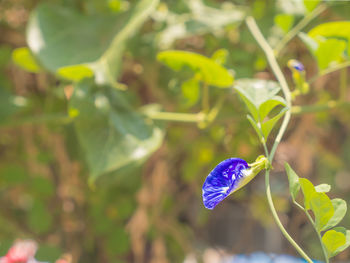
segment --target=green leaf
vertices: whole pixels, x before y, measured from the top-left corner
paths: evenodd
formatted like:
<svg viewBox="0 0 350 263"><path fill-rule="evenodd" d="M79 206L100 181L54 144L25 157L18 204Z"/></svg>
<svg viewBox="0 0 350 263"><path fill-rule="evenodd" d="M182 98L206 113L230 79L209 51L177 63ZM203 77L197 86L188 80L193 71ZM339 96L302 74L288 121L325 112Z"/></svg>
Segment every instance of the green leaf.
<svg viewBox="0 0 350 263"><path fill-rule="evenodd" d="M272 110L272 108L278 105L277 101L280 101L280 104L284 100L275 95L280 91L280 87L276 82L272 81L263 80L257 79L240 79L235 82L234 87L239 93L242 98L256 121L262 120L259 112L259 110L264 117ZM276 101L261 106L265 103L270 100ZM262 106L262 108L259 107Z"/></svg>
<svg viewBox="0 0 350 263"><path fill-rule="evenodd" d="M12 59L16 65L17 65L23 69L30 72L37 73L41 71L41 68L37 63L35 59L28 48L24 47L23 48L19 48L15 49L12 53Z"/></svg>
<svg viewBox="0 0 350 263"><path fill-rule="evenodd" d="M315 186L315 190L318 192L322 192L326 193L330 191L331 190L331 186L328 184L322 184Z"/></svg>
<svg viewBox="0 0 350 263"><path fill-rule="evenodd" d="M107 86L98 88L91 84L84 82L75 87L73 95L70 100L70 111L74 111L78 114L75 118L74 123L78 138L85 155L91 174L93 180L100 175L114 171L135 162L140 162L144 160L159 147L163 138L163 132L149 120L144 119L142 115L132 110L125 98L124 92Z"/></svg>
<svg viewBox="0 0 350 263"><path fill-rule="evenodd" d="M234 79L232 75L223 67L217 63L213 60L202 55L190 52L184 51L171 50L169 51L164 51L157 54L157 59L176 71L178 71L185 67L189 67L194 73L199 75L201 80L202 81L207 84L219 87L227 87L232 85Z"/></svg>
<svg viewBox="0 0 350 263"><path fill-rule="evenodd" d="M86 65L74 65L72 66L68 66L57 69L57 74L62 77L69 80L76 82L78 82L83 79L86 78L90 78L94 76L94 73L92 69Z"/></svg>
<svg viewBox="0 0 350 263"><path fill-rule="evenodd" d="M184 3L188 5L189 12L179 14L170 12L169 10L164 11L165 14L161 14L166 25L166 28L160 32L157 38L159 39L158 44L163 49L169 48L177 39L181 39L196 35L201 35L209 33L212 34L216 34L223 31L227 26L237 24L244 20L247 12L247 8L230 3L226 3L222 8L214 8L206 5L200 0L194 1L185 1Z"/></svg>
<svg viewBox="0 0 350 263"><path fill-rule="evenodd" d="M319 4L320 0L304 0L303 2L305 7L308 12L312 12L317 6Z"/></svg>
<svg viewBox="0 0 350 263"><path fill-rule="evenodd" d="M350 230L348 230L343 227L337 227L333 229L331 230L333 230L343 234L344 236L345 234L346 240L345 244L337 248L334 252L335 255L343 251L349 247L350 245Z"/></svg>
<svg viewBox="0 0 350 263"><path fill-rule="evenodd" d="M263 135L261 131L261 127L260 129L258 125L255 121L252 116L248 114L247 117L247 118L256 132L259 138L262 139L263 137Z"/></svg>
<svg viewBox="0 0 350 263"><path fill-rule="evenodd" d="M101 15L86 16L79 13L70 8L45 3L38 6L32 14L28 23L27 34L27 41L31 50L45 68L50 71L54 72L63 67L77 65L85 65L90 67L94 71L97 83L102 84L108 83L114 84L117 74L120 69L120 62L126 41L142 24L158 3L158 0L141 0L127 12L116 15Z"/></svg>
<svg viewBox="0 0 350 263"><path fill-rule="evenodd" d="M308 48L313 55L315 51L316 51L318 47L318 43L312 38L303 32L300 32L298 35L298 36Z"/></svg>
<svg viewBox="0 0 350 263"><path fill-rule="evenodd" d="M196 78L192 78L182 83L181 88L182 93L183 97L185 100L185 105L186 107L190 107L194 105L198 102L200 94L200 88L198 80Z"/></svg>
<svg viewBox="0 0 350 263"><path fill-rule="evenodd" d="M318 25L308 32L308 35L313 38L324 37L342 37L347 39L350 38L350 21L337 21L335 22L329 22Z"/></svg>
<svg viewBox="0 0 350 263"><path fill-rule="evenodd" d="M280 118L285 114L288 109L289 108L283 108L279 113L270 119L261 124L262 128L262 132L263 134L265 139L267 139L271 131L274 127Z"/></svg>
<svg viewBox="0 0 350 263"><path fill-rule="evenodd" d="M295 200L300 189L299 177L298 176L295 172L290 166L288 163L285 163L285 169L287 173L289 183L289 187L290 193L292 197L293 200Z"/></svg>
<svg viewBox="0 0 350 263"><path fill-rule="evenodd" d="M299 182L304 196L304 203L305 209L309 210L311 206L311 201L313 194L317 193L313 185L308 179L304 178L299 178Z"/></svg>
<svg viewBox="0 0 350 263"><path fill-rule="evenodd" d="M337 21L335 22L330 22L321 24L315 27L311 30L308 33L309 36L318 42L323 41L326 37L326 39L333 38L334 40L338 39L339 40L344 40L348 42L349 44L350 40L350 22L348 21ZM350 54L350 45L348 45L348 50L347 48L348 57Z"/></svg>
<svg viewBox="0 0 350 263"><path fill-rule="evenodd" d="M323 228L322 231L329 229L337 225L344 217L346 213L347 209L347 205L345 201L339 198L335 198L337 199L332 199L331 201L334 208L334 214L333 216Z"/></svg>
<svg viewBox="0 0 350 263"><path fill-rule="evenodd" d="M323 235L322 240L322 241L326 248L327 252L329 258L333 257L339 253L340 252L339 249L340 248L346 244L346 237L343 233L335 231L336 230L329 230Z"/></svg>
<svg viewBox="0 0 350 263"><path fill-rule="evenodd" d="M347 45L345 41L340 40L336 39L325 39L327 40L319 41L318 47L314 54L317 60L319 68L322 70L327 68L333 64L339 63L340 62L344 60L344 54L343 56L344 50L345 50Z"/></svg>
<svg viewBox="0 0 350 263"><path fill-rule="evenodd" d="M211 58L213 60L220 65L224 65L226 62L227 58L229 54L227 50L225 49L219 49L215 51Z"/></svg>
<svg viewBox="0 0 350 263"><path fill-rule="evenodd" d="M278 96L274 96L273 98L261 104L259 108L259 113L261 120L264 120L271 111L272 110L279 105L286 106L286 102L285 101L282 97Z"/></svg>
<svg viewBox="0 0 350 263"><path fill-rule="evenodd" d="M275 16L274 19L275 24L277 25L286 33L290 30L293 25L294 21L294 16L289 14L279 14Z"/></svg>
<svg viewBox="0 0 350 263"><path fill-rule="evenodd" d="M325 227L334 214L334 209L331 201L328 196L324 193L320 193L316 192L312 195L310 202L311 208L313 212L315 217L315 222L316 228L319 232L320 231Z"/></svg>

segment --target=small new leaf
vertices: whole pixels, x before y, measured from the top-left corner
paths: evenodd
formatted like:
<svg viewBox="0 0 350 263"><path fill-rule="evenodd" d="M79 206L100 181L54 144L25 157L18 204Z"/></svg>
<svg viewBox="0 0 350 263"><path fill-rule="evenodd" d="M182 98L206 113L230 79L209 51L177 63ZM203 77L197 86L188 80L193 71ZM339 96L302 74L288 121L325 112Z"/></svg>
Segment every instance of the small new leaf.
<svg viewBox="0 0 350 263"><path fill-rule="evenodd" d="M326 193L330 191L331 190L331 186L328 184L322 184L315 186L315 190L320 193L322 192Z"/></svg>
<svg viewBox="0 0 350 263"><path fill-rule="evenodd" d="M322 231L329 229L337 225L344 217L346 213L347 209L347 205L345 201L339 198L335 198L337 199L332 199L331 202L333 206L334 210L334 215L322 229Z"/></svg>
<svg viewBox="0 0 350 263"><path fill-rule="evenodd" d="M322 240L322 241L326 248L327 252L329 258L333 257L343 250L339 250L346 244L346 236L341 232L339 232L335 230L329 230L323 235Z"/></svg>
<svg viewBox="0 0 350 263"><path fill-rule="evenodd" d="M262 124L262 132L264 136L265 139L267 139L271 131L274 127L278 121L285 113L288 109L289 108L283 108L279 113L270 119L263 123Z"/></svg>
<svg viewBox="0 0 350 263"><path fill-rule="evenodd" d="M343 251L349 247L350 245L350 230L345 229L347 228L341 227L337 227L333 229L332 230L342 233L344 236L345 234L346 240L345 244L337 248L335 252L333 253L337 254Z"/></svg>
<svg viewBox="0 0 350 263"><path fill-rule="evenodd" d="M34 57L28 48L24 47L23 48L19 48L15 49L12 53L12 59L14 63L23 69L29 72L36 73L40 72L41 71L41 67L39 66Z"/></svg>
<svg viewBox="0 0 350 263"><path fill-rule="evenodd" d="M223 67L212 59L211 59L199 54L185 51L173 50L158 52L157 59L172 69L176 71L181 69L186 66L190 68L194 73L199 75L202 81L206 84L224 88L232 85L234 79L232 75Z"/></svg>
<svg viewBox="0 0 350 263"><path fill-rule="evenodd" d="M312 196L313 194L317 192L316 191L313 185L308 179L304 178L299 178L299 182L304 196L304 203L305 209L309 210L311 207L310 200L311 202Z"/></svg>
<svg viewBox="0 0 350 263"><path fill-rule="evenodd" d="M292 198L294 202L300 189L299 177L298 176L295 172L290 166L288 163L285 163L285 169L287 173L289 184L290 193L292 197Z"/></svg>

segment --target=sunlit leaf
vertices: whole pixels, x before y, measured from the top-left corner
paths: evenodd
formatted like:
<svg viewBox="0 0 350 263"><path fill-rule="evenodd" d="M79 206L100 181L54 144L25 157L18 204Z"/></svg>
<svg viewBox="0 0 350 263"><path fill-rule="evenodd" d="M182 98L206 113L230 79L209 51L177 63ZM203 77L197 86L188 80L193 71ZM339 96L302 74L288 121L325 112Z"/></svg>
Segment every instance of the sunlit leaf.
<svg viewBox="0 0 350 263"><path fill-rule="evenodd" d="M276 82L257 79L240 79L235 82L234 87L238 92L256 121L262 120L273 108L280 104L284 104L284 100L280 97L275 95L279 92L280 88ZM271 103L267 101L272 100Z"/></svg>
<svg viewBox="0 0 350 263"><path fill-rule="evenodd" d="M94 74L93 70L89 67L85 65L72 65L74 66L70 66L62 67L57 70L57 74L62 77L69 80L76 82L81 80L85 78L89 78L94 76Z"/></svg>
<svg viewBox="0 0 350 263"><path fill-rule="evenodd" d="M322 240L322 241L326 248L327 252L329 258L333 257L340 252L339 249L340 248L346 244L346 237L343 233L335 231L336 230L329 230L323 235Z"/></svg>
<svg viewBox="0 0 350 263"><path fill-rule="evenodd" d="M318 25L308 32L308 35L313 38L322 37L342 37L347 39L350 38L350 22L348 21L337 21L333 22L329 22Z"/></svg>
<svg viewBox="0 0 350 263"><path fill-rule="evenodd" d="M22 48L18 48L13 51L12 55L12 59L16 65L17 65L23 69L30 72L36 73L40 72L41 68L38 64L28 48L24 47Z"/></svg>
<svg viewBox="0 0 350 263"><path fill-rule="evenodd" d="M327 39L331 38L335 40L346 40L348 43L350 40L350 22L348 21L337 21L333 22L329 22L321 24L315 27L311 30L308 33L309 36L318 42L324 40L325 38ZM348 44L347 51L349 57L350 54L350 47Z"/></svg>
<svg viewBox="0 0 350 263"><path fill-rule="evenodd" d="M304 0L303 2L305 7L308 12L310 12L314 10L317 6L321 0Z"/></svg>
<svg viewBox="0 0 350 263"><path fill-rule="evenodd" d="M264 120L271 111L276 107L280 105L285 106L286 106L286 102L285 101L282 97L278 96L274 96L274 97L265 102L260 105L259 109L259 113L261 120Z"/></svg>
<svg viewBox="0 0 350 263"><path fill-rule="evenodd" d="M274 19L275 24L279 26L283 31L283 32L287 33L291 28L293 26L294 20L294 16L289 14L279 14L275 16Z"/></svg>
<svg viewBox="0 0 350 263"><path fill-rule="evenodd" d="M190 52L185 51L173 50L168 51L164 51L157 54L157 59L176 71L178 71L185 67L190 68L194 73L199 75L201 80L202 81L207 84L219 87L229 87L233 82L233 76L223 67L217 63L213 60L202 55Z"/></svg>
<svg viewBox="0 0 350 263"><path fill-rule="evenodd" d="M133 162L144 160L146 158L159 147L162 141L163 135L162 131L149 120L145 120L142 116L134 111L127 103L124 92L110 87L101 87L98 89L94 85L87 83L81 83L75 87L73 95L70 100L69 108L77 110L78 114L75 118L74 123L78 138L85 155L90 170L90 174L93 179L102 174L114 171Z"/></svg>
<svg viewBox="0 0 350 263"><path fill-rule="evenodd" d="M316 228L319 232L320 231L325 227L334 214L334 209L331 201L328 196L324 193L320 193L316 192L312 195L310 202L311 208L313 212L315 217L315 222Z"/></svg>
<svg viewBox="0 0 350 263"><path fill-rule="evenodd" d="M328 39L320 41L319 42L318 47L314 54L317 60L319 68L322 70L327 68L333 64L338 63L344 60L344 50L346 49L347 43L344 41L336 39Z"/></svg>
<svg viewBox="0 0 350 263"><path fill-rule="evenodd" d="M263 136L262 132L261 131L261 127L259 128L258 124L257 124L252 116L248 114L247 117L247 118L256 132L259 138L262 138Z"/></svg>
<svg viewBox="0 0 350 263"><path fill-rule="evenodd" d="M304 204L305 208L309 210L311 206L311 204L310 202L314 193L316 193L316 191L313 185L308 179L304 178L299 178L299 182L304 196Z"/></svg>
<svg viewBox="0 0 350 263"><path fill-rule="evenodd" d="M227 58L229 54L229 52L225 49L219 49L217 50L213 53L213 54L211 58L213 60L217 63L221 65L224 65L226 62Z"/></svg>
<svg viewBox="0 0 350 263"><path fill-rule="evenodd" d="M293 200L295 200L300 189L299 177L298 176L295 172L290 166L288 163L285 163L285 169L287 173L289 184L289 190Z"/></svg>
<svg viewBox="0 0 350 263"><path fill-rule="evenodd" d="M192 79L186 81L182 83L181 88L182 93L183 97L185 100L185 106L190 107L194 105L198 102L200 94L200 88L198 80L196 78L192 78Z"/></svg>
<svg viewBox="0 0 350 263"><path fill-rule="evenodd" d="M341 252L348 248L350 245L350 231L343 227L336 227L331 230L333 230L343 234L346 238L346 240L345 244L339 247L334 251L334 255L336 255Z"/></svg>
<svg viewBox="0 0 350 263"><path fill-rule="evenodd" d="M315 186L315 190L318 192L324 192L326 193L330 191L331 190L331 186L328 184L322 184Z"/></svg>
<svg viewBox="0 0 350 263"><path fill-rule="evenodd" d="M267 139L271 131L275 126L279 119L285 114L288 109L289 108L283 108L279 113L270 119L262 123L262 132L265 138L266 139Z"/></svg>
<svg viewBox="0 0 350 263"><path fill-rule="evenodd" d="M345 201L339 198L335 198L337 199L332 199L331 201L334 208L334 214L333 216L323 228L322 230L326 230L331 228L337 225L344 217L346 213L347 209L347 205Z"/></svg>

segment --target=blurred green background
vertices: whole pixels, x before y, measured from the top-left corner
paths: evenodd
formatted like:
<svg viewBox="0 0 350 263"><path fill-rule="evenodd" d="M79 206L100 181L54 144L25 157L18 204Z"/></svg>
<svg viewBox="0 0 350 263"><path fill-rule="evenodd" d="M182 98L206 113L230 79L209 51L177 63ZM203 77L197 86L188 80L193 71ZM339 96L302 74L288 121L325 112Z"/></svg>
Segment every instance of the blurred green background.
<svg viewBox="0 0 350 263"><path fill-rule="evenodd" d="M240 157L252 163L262 151L258 140L246 117L246 110L232 89L210 89L211 106L223 95L226 99L216 119L206 127L192 123L153 121L141 117L140 111L160 108L170 112L195 113L201 110L199 87L181 84L192 75L186 69L175 73L156 60L158 51L169 49L193 51L209 57L215 53L234 74L236 78L274 79L263 54L243 22L247 13L257 18L259 26L272 45L284 36L291 26L301 20L308 11L303 1L291 0L240 0L232 1L198 0L160 1L134 29L132 24L148 6L147 1L133 18L129 12L137 5L138 1L110 0L0 0L0 255L4 255L16 238L34 239L39 245L37 260L53 262L65 253L71 255L74 262L94 263L99 262L181 262L189 255L201 262L210 248L222 249L229 253L249 253L255 251L295 254L274 224L265 200L263 175L210 212L202 206L201 188L205 178L218 162L230 157ZM321 256L319 244L305 217L291 204L283 164L288 161L300 175L318 183L332 184L332 194L350 201L350 113L345 108L330 111L293 116L285 137L278 149L271 177L275 203L285 225L299 243L317 259ZM310 94L296 99L296 104L305 105L329 100L338 96L339 72L333 72L312 83ZM286 64L289 59L298 59L305 65L307 78L317 73L317 63L301 40L296 38L288 44L279 61L290 84L293 80ZM350 3L346 1L328 1L326 10L306 26L304 32L323 22L350 19ZM117 80L116 87L99 89L84 82L77 84L80 75L97 77L99 71L104 85ZM29 45L33 54L44 45L48 48L34 55L41 68L32 63L26 49L15 57L12 50ZM63 72L58 70L61 66L80 65L97 60L98 69L94 72L84 67ZM127 37L109 49L109 44L125 25L130 27ZM109 75L103 70L104 61L114 64ZM338 260L350 259L349 250L337 256ZM343 222L344 227L350 227L349 212ZM84 92L72 96L78 86ZM121 91L117 87L127 87L127 91ZM77 108L81 115L76 120ZM139 152L134 149L143 144Z"/></svg>

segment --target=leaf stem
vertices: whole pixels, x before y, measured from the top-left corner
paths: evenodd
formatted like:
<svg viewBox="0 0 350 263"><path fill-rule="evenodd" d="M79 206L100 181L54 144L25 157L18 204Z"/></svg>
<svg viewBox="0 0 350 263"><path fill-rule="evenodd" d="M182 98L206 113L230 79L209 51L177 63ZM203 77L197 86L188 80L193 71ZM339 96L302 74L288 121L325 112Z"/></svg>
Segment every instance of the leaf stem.
<svg viewBox="0 0 350 263"><path fill-rule="evenodd" d="M293 39L308 23L324 11L327 7L325 4L320 4L320 5L307 15L293 28L288 32L276 46L275 49L275 55L278 56L279 54L289 41Z"/></svg>
<svg viewBox="0 0 350 263"><path fill-rule="evenodd" d="M266 193L269 206L270 206L273 217L276 223L285 237L290 243L298 252L308 263L313 263L313 262L308 256L300 247L288 233L285 229L281 222L275 209L274 206L271 194L269 179L269 170L267 170L265 174L265 179Z"/></svg>
<svg viewBox="0 0 350 263"><path fill-rule="evenodd" d="M341 101L345 101L346 100L347 90L347 68L342 68L340 71L340 96L339 100Z"/></svg>
<svg viewBox="0 0 350 263"><path fill-rule="evenodd" d="M350 67L350 61L348 61L339 64L333 67L328 68L319 72L319 73L312 77L307 81L310 85L311 84L318 78L333 72L340 70L344 68Z"/></svg>
<svg viewBox="0 0 350 263"><path fill-rule="evenodd" d="M331 100L326 103L322 104L318 104L302 106L293 106L291 109L292 114L298 115L299 114L312 113L316 112L327 111L336 108L350 107L350 102L344 101L339 101Z"/></svg>
<svg viewBox="0 0 350 263"><path fill-rule="evenodd" d="M287 111L270 153L269 155L266 149L265 150L267 153L267 157L271 164L278 145L288 125L291 115L291 94L288 85L284 76L277 62L274 52L262 34L255 21L254 17L246 17L246 23L250 31L264 52L272 70L278 81L281 86L284 95L286 100L286 105L289 109ZM277 225L285 237L290 243L307 262L312 263L312 260L308 256L294 240L288 233L281 222L278 216L277 212L273 203L270 186L269 170L267 170L265 174L265 183L267 200L274 219Z"/></svg>
<svg viewBox="0 0 350 263"><path fill-rule="evenodd" d="M270 153L270 162L272 162L277 147L280 142L289 122L291 115L291 93L288 86L287 82L277 62L276 58L272 49L262 34L255 21L254 17L247 17L246 22L250 31L260 46L263 50L266 56L272 70L276 78L281 86L281 88L286 100L286 106L289 108L286 113L283 121L279 131L276 137L274 144Z"/></svg>
<svg viewBox="0 0 350 263"><path fill-rule="evenodd" d="M329 263L329 260L326 249L322 241L322 238L320 234L317 230L315 223L310 215L306 209L302 207L303 210L308 218L314 229L317 235L321 245L323 253L325 260L326 263Z"/></svg>
<svg viewBox="0 0 350 263"><path fill-rule="evenodd" d="M202 88L202 108L203 112L207 114L208 113L210 108L209 101L209 89L208 84L204 82Z"/></svg>
<svg viewBox="0 0 350 263"><path fill-rule="evenodd" d="M197 123L203 121L205 118L205 114L201 113L192 114L190 113L183 113L165 112L153 112L149 113L146 113L148 117L154 120L174 121L183 122L192 122Z"/></svg>

